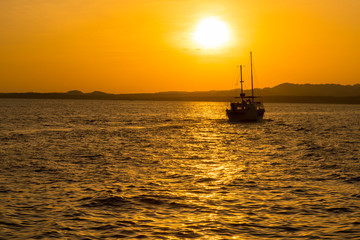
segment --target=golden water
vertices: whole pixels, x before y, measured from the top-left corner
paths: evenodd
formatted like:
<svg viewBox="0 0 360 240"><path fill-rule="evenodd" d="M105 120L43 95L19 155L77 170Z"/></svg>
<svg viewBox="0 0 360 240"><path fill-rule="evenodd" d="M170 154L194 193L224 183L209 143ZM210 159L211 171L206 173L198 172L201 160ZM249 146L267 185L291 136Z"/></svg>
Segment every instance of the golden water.
<svg viewBox="0 0 360 240"><path fill-rule="evenodd" d="M229 123L225 116L226 103L183 102L53 100L30 100L0 99L0 208L0 239L220 239L360 239L360 105L266 104L265 120L260 123Z"/></svg>

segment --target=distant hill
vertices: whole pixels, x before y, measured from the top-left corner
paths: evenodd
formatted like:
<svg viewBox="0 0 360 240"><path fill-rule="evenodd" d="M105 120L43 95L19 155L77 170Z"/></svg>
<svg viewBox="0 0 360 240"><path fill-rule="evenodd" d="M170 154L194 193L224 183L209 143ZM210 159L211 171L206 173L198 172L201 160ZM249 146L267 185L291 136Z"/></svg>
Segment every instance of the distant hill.
<svg viewBox="0 0 360 240"><path fill-rule="evenodd" d="M272 88L265 88L261 90L263 96L274 96L278 95L285 96L332 96L343 97L356 96L360 96L360 84L352 85L327 84L296 84L284 83L279 85Z"/></svg>
<svg viewBox="0 0 360 240"><path fill-rule="evenodd" d="M258 89L254 89L255 95L261 95L265 102L278 102L301 103L339 103L360 104L360 84L352 85L326 84L295 84L286 83L270 88ZM49 99L93 99L116 100L158 100L191 101L230 101L230 99L240 93L239 89L232 89L234 90L213 91L179 92L175 91L167 92L130 94L112 94L96 91L90 93L86 93L76 90L69 91L65 93L36 93L32 92L26 93L0 93L0 98L26 98ZM248 90L245 90L246 95L250 95L252 91Z"/></svg>
<svg viewBox="0 0 360 240"><path fill-rule="evenodd" d="M73 91L69 91L65 94L74 95L82 95L83 93L83 92L76 90L71 90Z"/></svg>

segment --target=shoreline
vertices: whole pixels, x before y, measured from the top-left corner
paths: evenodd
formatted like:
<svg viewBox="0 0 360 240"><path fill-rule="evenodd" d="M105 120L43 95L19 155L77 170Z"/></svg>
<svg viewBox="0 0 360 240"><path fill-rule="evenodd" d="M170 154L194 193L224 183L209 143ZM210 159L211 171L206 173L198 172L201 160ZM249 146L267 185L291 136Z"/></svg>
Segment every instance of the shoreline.
<svg viewBox="0 0 360 240"><path fill-rule="evenodd" d="M74 95L66 93L0 93L0 98L17 99L65 99L78 100L76 99L85 100L124 100L157 101L197 101L220 102L229 102L232 97L228 96L200 96L183 94L165 95L160 93L148 94L88 94ZM345 96L341 97L327 96L262 96L264 103L312 103L335 104L360 104L360 96Z"/></svg>

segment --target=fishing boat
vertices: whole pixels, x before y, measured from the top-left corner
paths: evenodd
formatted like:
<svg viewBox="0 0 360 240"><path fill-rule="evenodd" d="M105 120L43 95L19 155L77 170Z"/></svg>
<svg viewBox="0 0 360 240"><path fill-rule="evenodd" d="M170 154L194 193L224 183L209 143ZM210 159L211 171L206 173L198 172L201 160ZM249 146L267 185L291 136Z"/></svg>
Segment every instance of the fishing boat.
<svg viewBox="0 0 360 240"><path fill-rule="evenodd" d="M246 96L243 90L242 65L240 65L240 75L241 91L240 95L233 98L230 104L230 109L225 109L230 122L253 122L262 121L265 111L262 101L262 98L258 96L254 96L253 81L252 58L252 52L250 52L251 79L251 96Z"/></svg>

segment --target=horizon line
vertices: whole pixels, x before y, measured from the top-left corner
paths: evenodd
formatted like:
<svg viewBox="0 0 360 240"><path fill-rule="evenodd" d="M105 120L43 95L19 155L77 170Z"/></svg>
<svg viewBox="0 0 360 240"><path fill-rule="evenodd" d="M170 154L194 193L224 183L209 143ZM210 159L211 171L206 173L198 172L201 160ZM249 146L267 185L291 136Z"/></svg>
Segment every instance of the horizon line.
<svg viewBox="0 0 360 240"><path fill-rule="evenodd" d="M127 94L149 94L170 93L187 93L206 92L210 92L219 91L217 92L226 91L231 91L241 89L239 88L231 88L233 89L211 90L198 90L194 91L180 90L170 90L166 91L150 92L139 92L117 93L113 93L96 90L89 92L84 92L80 90L74 89L62 92L54 91L42 92L41 90L40 92L36 91L16 92L0 92L0 94L24 94L28 93L53 94L67 94L72 92L76 92L79 94L92 94L96 93L101 94L118 95ZM283 85L306 85L319 86L326 85L347 86L354 87L358 85L360 85L360 83L350 84L327 83L320 84L304 83L292 83L286 82L274 86L272 87L254 88L254 90L259 90L270 89ZM248 91L252 89L250 88L246 88L248 89L244 89L244 91Z"/></svg>

